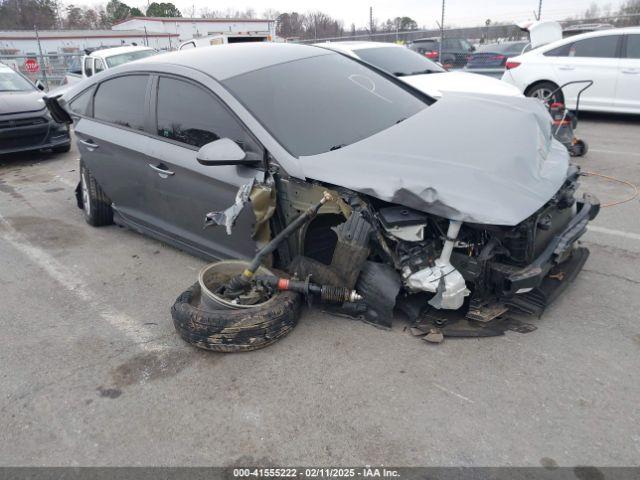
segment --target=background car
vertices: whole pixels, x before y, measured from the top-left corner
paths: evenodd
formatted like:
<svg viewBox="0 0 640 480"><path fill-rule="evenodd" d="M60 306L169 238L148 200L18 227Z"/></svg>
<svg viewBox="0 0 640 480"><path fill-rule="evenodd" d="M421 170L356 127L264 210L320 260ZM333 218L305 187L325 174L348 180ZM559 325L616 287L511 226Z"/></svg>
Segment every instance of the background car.
<svg viewBox="0 0 640 480"><path fill-rule="evenodd" d="M560 86L570 81L590 80L594 82L593 86L584 92L581 98L580 108L589 111L602 111L626 113L640 113L640 27L624 28L592 32L563 39L507 60L506 67L502 80L515 86L527 96L545 98ZM577 93L585 84L566 86L562 91L555 94L553 100L563 102L570 108L575 108Z"/></svg>
<svg viewBox="0 0 640 480"><path fill-rule="evenodd" d="M68 127L53 121L43 101L42 85L39 89L25 77L4 64L0 64L0 154L12 153L22 151L46 149L51 149L55 152L67 152L70 148L70 140Z"/></svg>
<svg viewBox="0 0 640 480"><path fill-rule="evenodd" d="M397 44L365 41L357 42L344 41L346 42L331 42L316 44L316 46L339 52L364 61L376 67L393 74L412 86L435 98L440 98L444 92L459 92L514 96L520 96L521 92L516 88L499 80L485 76L461 71L449 72L424 56Z"/></svg>
<svg viewBox="0 0 640 480"><path fill-rule="evenodd" d="M446 68L460 68L464 67L467 61L467 55L476 49L469 41L463 38L445 38L442 42L442 58L440 58L440 38L424 38L413 40L408 46L410 49L419 53L431 60L440 62Z"/></svg>
<svg viewBox="0 0 640 480"><path fill-rule="evenodd" d="M149 47L132 45L134 46L111 47L85 50L86 54L81 60L73 65L63 80L63 84L72 84L77 82L84 78L88 78L104 70L111 68L136 60L148 57L160 53L156 50Z"/></svg>
<svg viewBox="0 0 640 480"><path fill-rule="evenodd" d="M530 45L529 41L515 41L508 42L488 44L480 46L476 51L467 56L467 62L464 69L477 73L494 76L500 78L504 72L506 61L508 57L516 56L526 52Z"/></svg>

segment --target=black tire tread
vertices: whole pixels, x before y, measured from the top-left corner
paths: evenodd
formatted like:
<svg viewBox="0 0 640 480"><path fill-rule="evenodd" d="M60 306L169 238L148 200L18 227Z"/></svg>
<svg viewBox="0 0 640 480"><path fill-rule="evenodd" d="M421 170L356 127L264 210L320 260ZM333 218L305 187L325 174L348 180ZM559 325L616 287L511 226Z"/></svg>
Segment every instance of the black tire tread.
<svg viewBox="0 0 640 480"><path fill-rule="evenodd" d="M171 309L174 326L182 338L187 342L199 348L226 353L256 350L270 345L290 332L296 325L299 317L302 303L300 295L293 292L279 292L268 302L261 306L248 309L226 309L222 307L216 310L202 308L200 304L200 287L197 282L178 297Z"/></svg>
<svg viewBox="0 0 640 480"><path fill-rule="evenodd" d="M91 204L91 214L87 215L85 210L84 212L85 220L91 225L96 227L113 224L113 210L111 206L111 201L101 188L93 176L83 163L81 163L81 175L86 174L88 182L88 187Z"/></svg>

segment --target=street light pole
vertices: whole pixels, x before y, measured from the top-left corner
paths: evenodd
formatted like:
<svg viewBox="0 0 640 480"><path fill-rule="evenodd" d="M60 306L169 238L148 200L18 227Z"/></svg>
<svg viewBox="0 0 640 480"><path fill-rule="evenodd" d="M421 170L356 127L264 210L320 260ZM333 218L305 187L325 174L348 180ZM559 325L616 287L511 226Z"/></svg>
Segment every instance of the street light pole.
<svg viewBox="0 0 640 480"><path fill-rule="evenodd" d="M442 62L442 48L444 37L444 30L445 8L445 0L442 0L442 4L441 19L440 27L441 31L439 47L439 52L438 59L441 64Z"/></svg>
<svg viewBox="0 0 640 480"><path fill-rule="evenodd" d="M539 0L538 14L538 18L536 19L541 20L541 14L542 4L542 0Z"/></svg>

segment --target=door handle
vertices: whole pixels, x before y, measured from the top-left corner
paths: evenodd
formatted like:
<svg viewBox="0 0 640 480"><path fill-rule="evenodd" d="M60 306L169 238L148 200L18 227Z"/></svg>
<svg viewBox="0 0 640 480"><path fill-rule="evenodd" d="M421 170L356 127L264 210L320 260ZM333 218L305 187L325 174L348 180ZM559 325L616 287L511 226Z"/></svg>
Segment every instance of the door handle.
<svg viewBox="0 0 640 480"><path fill-rule="evenodd" d="M95 149L99 148L99 145L94 143L92 140L80 140L80 143L84 145L88 148L91 149Z"/></svg>
<svg viewBox="0 0 640 480"><path fill-rule="evenodd" d="M624 69L620 71L625 74L636 74L640 73L640 70L638 69Z"/></svg>
<svg viewBox="0 0 640 480"><path fill-rule="evenodd" d="M561 66L557 67L561 70L565 70L568 71L576 69L574 68L576 67L565 65L563 66Z"/></svg>
<svg viewBox="0 0 640 480"><path fill-rule="evenodd" d="M148 164L149 167L153 170L157 172L161 177L166 178L167 176L171 176L175 174L175 172L169 170L161 163L157 166L152 164Z"/></svg>

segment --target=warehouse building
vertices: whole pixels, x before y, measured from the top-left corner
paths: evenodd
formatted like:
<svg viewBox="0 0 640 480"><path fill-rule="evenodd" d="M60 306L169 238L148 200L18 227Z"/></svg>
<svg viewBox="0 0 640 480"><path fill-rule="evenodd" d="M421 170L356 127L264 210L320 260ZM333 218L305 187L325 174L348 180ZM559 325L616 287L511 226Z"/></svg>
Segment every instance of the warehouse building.
<svg viewBox="0 0 640 480"><path fill-rule="evenodd" d="M0 31L0 57L16 55L33 56L39 54L38 43L38 38L44 55L70 54L80 53L86 48L128 45L134 44L145 45L160 50L169 50L177 48L178 42L178 35L174 33L167 33L128 29L124 30L53 30L39 31L37 37L35 31Z"/></svg>
<svg viewBox="0 0 640 480"><path fill-rule="evenodd" d="M275 39L275 20L261 19L218 19L170 17L131 17L113 25L112 29L116 31L127 30L145 30L151 32L177 35L180 42L196 38L212 35L230 33L236 34L241 33L258 33L270 35Z"/></svg>

